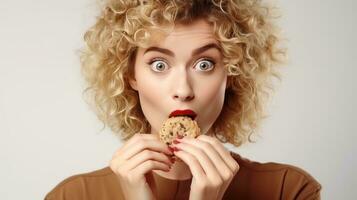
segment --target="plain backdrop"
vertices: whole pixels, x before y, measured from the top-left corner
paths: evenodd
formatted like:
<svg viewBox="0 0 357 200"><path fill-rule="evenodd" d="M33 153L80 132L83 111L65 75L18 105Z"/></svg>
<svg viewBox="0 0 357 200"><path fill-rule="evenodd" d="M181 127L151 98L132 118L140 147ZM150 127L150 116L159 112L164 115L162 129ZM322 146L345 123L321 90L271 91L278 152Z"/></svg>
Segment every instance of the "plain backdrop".
<svg viewBox="0 0 357 200"><path fill-rule="evenodd" d="M0 0L0 148L0 196L1 200L28 199L43 199L46 193L61 181L72 175L92 171L106 166L112 155L122 144L108 129L101 131L102 125L83 100L82 95L84 85L79 69L79 62L76 51L83 46L83 33L94 22L97 12L95 0L59 1L50 0L20 1ZM289 56L290 61L282 72L283 80L276 87L276 92L270 105L270 116L263 124L261 135L255 144L248 144L238 148L227 147L247 158L261 162L269 161L292 164L301 167L315 177L323 186L322 199L355 199L357 195L357 185L355 147L357 128L356 124L357 86L355 79L357 72L356 1L308 0L293 1L281 0L277 4L282 10L281 26L288 40Z"/></svg>

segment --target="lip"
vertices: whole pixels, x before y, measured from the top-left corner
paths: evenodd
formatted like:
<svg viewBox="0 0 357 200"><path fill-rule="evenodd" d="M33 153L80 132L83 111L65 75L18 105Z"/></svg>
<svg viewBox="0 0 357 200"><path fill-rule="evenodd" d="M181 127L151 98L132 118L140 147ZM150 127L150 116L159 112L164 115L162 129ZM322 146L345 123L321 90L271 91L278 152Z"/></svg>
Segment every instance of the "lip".
<svg viewBox="0 0 357 200"><path fill-rule="evenodd" d="M169 118L171 117L178 116L187 116L193 119L194 120L196 118L197 114L193 111L189 109L185 109L187 110L176 110L170 113Z"/></svg>

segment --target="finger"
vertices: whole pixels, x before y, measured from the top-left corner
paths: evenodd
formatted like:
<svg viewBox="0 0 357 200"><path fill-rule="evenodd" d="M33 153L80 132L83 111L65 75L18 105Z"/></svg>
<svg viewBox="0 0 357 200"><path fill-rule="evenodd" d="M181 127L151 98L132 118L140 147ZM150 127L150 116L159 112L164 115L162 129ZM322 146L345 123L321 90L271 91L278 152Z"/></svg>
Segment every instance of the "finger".
<svg viewBox="0 0 357 200"><path fill-rule="evenodd" d="M212 144L214 143L212 142L207 142L203 140L190 138L182 138L184 139L178 141L185 142L187 142L193 144L198 147L207 149L207 151L205 151L212 161L218 170L219 173L223 181L223 183L220 189L220 192L221 196L219 199L223 199L224 192L228 187L235 174L238 170L232 170L222 158L219 154L216 149ZM214 154L214 155L210 153L213 148ZM208 143L208 146L204 145ZM231 156L230 153L229 156ZM216 138L211 138L214 139Z"/></svg>
<svg viewBox="0 0 357 200"><path fill-rule="evenodd" d="M142 163L143 163L148 160L152 160L164 163L168 166L170 167L173 163L170 161L169 157L164 154L148 150L144 150L136 155L131 159L127 161L126 160L126 165L124 168L129 171L135 168Z"/></svg>
<svg viewBox="0 0 357 200"><path fill-rule="evenodd" d="M124 152L121 157L126 160L128 160L132 157L145 149L150 149L150 150L164 153L168 155L173 155L173 154L169 149L167 145L159 141L151 140L139 140L139 141L137 144L133 145Z"/></svg>
<svg viewBox="0 0 357 200"><path fill-rule="evenodd" d="M238 166L237 166L238 164L231 155L228 150L224 147L222 143L215 138L205 135L201 135L196 139L201 140L210 143L216 150L232 172L234 172L237 170Z"/></svg>
<svg viewBox="0 0 357 200"><path fill-rule="evenodd" d="M116 155L121 154L121 153L126 151L131 146L136 144L141 140L157 140L159 135L155 134L137 133L129 139L116 153Z"/></svg>
<svg viewBox="0 0 357 200"><path fill-rule="evenodd" d="M206 175L199 162L195 157L184 151L180 150L174 152L174 155L181 159L181 160L187 164L191 172L193 177L197 180L201 180L206 179Z"/></svg>
<svg viewBox="0 0 357 200"><path fill-rule="evenodd" d="M185 137L181 139L177 139L175 140L182 142L180 143L185 143L190 144L201 149L205 152L216 168L222 179L223 180L227 180L232 176L232 172L231 170L224 161L216 150L210 143L200 140L193 138Z"/></svg>
<svg viewBox="0 0 357 200"><path fill-rule="evenodd" d="M147 173L153 170L157 170L170 171L170 167L166 165L167 164L157 161L152 160L148 160L140 164L135 168L133 168L130 172L135 176L139 176L139 177L146 174Z"/></svg>
<svg viewBox="0 0 357 200"><path fill-rule="evenodd" d="M180 143L178 144L174 144L175 147L177 147L183 151L184 151L189 153L197 159L200 165L201 166L208 177L212 178L212 180L222 180L218 172L218 171L210 159L204 151L190 144L184 143Z"/></svg>

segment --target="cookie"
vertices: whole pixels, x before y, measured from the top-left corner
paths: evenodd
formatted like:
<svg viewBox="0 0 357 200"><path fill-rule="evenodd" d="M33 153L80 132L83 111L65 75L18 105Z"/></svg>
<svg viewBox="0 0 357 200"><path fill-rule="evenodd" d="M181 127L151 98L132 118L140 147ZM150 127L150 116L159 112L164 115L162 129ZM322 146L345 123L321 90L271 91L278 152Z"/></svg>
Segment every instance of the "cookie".
<svg viewBox="0 0 357 200"><path fill-rule="evenodd" d="M173 141L174 140L179 136L196 138L200 133L200 129L198 126L197 122L193 120L189 117L183 116L175 116L177 117L172 117L167 119L163 124L160 130L159 135L160 141L168 145L171 145ZM179 160L178 157L177 160Z"/></svg>

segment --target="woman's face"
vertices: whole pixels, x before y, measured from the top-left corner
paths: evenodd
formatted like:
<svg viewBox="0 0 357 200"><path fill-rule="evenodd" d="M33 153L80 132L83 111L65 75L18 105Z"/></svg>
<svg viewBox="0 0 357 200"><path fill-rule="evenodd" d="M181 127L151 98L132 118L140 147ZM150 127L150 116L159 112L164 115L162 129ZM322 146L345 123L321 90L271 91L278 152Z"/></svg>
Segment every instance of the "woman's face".
<svg viewBox="0 0 357 200"><path fill-rule="evenodd" d="M163 36L158 36L154 41L153 39L149 48L139 48L135 60L135 80L130 81L131 87L139 93L140 104L144 114L151 126L151 134L157 134L164 122L173 110L184 110L189 109L194 111L198 115L195 119L201 129L201 134L206 134L221 112L223 105L226 86L227 74L223 66L221 53L218 43L213 34L213 27L203 20L198 20L188 25L176 25L173 31L169 35Z"/></svg>

